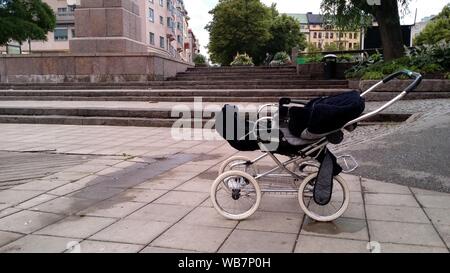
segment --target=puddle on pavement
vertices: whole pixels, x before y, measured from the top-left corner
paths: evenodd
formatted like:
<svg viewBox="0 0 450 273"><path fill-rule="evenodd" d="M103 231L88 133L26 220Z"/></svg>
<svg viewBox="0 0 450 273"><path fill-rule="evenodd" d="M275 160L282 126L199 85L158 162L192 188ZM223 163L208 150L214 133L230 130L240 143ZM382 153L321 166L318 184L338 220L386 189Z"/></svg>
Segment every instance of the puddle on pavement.
<svg viewBox="0 0 450 273"><path fill-rule="evenodd" d="M193 159L192 162L199 162L211 160L217 159L221 157L223 155L217 154L199 154L199 156Z"/></svg>
<svg viewBox="0 0 450 273"><path fill-rule="evenodd" d="M343 233L356 233L362 230L367 226L365 220L357 219L341 218L332 222L324 223L320 222L316 222L307 218L306 222L303 227L306 232L317 233L315 234L337 235Z"/></svg>
<svg viewBox="0 0 450 273"><path fill-rule="evenodd" d="M218 174L218 172L216 171L210 171L202 173L198 176L201 179L209 179L213 181L217 178Z"/></svg>
<svg viewBox="0 0 450 273"><path fill-rule="evenodd" d="M72 195L72 197L77 198L101 201L108 199L119 194L127 189L148 181L172 169L189 162L190 162L199 155L187 154L176 154L160 158L155 157L151 158L146 158L145 162L133 162L133 164L125 168L113 173L98 177L88 183L84 189ZM123 199L117 199L118 202L128 201ZM76 202L71 206L77 206Z"/></svg>

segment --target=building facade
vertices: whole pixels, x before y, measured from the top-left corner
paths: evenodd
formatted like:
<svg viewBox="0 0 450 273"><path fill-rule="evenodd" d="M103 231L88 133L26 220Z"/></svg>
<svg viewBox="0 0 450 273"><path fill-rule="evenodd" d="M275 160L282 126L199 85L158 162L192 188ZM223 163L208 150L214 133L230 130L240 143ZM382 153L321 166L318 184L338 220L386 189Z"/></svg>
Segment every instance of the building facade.
<svg viewBox="0 0 450 273"><path fill-rule="evenodd" d="M183 0L139 0L134 2L139 6L139 20L141 21L140 34L136 36L141 44L145 44L148 52L154 52L170 56L174 58L188 62L192 62L194 56L197 52L199 48L197 39L192 40L191 37L195 37L189 27L189 16L184 4ZM47 36L47 41L33 41L29 44L25 42L22 46L22 53L29 53L30 49L32 53L51 52L70 52L70 41L76 38L77 32L75 22L75 10L81 1L55 0L43 0L53 8L57 18L57 24L54 32L49 32Z"/></svg>
<svg viewBox="0 0 450 273"><path fill-rule="evenodd" d="M302 33L306 34L306 40L321 50L323 50L332 45L339 48L341 50L359 50L361 47L361 30L351 31L341 31L333 28L324 22L324 16L319 14L308 13L306 14L286 14L300 22Z"/></svg>

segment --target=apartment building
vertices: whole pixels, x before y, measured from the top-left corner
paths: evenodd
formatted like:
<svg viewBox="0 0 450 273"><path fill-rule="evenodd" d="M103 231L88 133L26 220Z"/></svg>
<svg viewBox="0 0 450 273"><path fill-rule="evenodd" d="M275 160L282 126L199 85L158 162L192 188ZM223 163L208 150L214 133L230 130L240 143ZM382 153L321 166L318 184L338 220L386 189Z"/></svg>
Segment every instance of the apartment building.
<svg viewBox="0 0 450 273"><path fill-rule="evenodd" d="M306 14L286 14L296 19L300 22L303 34L305 33L308 42L311 43L319 49L323 49L332 44L339 45L339 48L346 50L359 50L361 47L361 30L351 31L341 31L333 28L324 21L324 16L319 14L314 14L310 12Z"/></svg>
<svg viewBox="0 0 450 273"><path fill-rule="evenodd" d="M145 43L149 44L149 51L153 51L168 54L175 58L180 58L186 61L191 61L192 59L191 43L189 39L189 28L189 16L182 0L142 0L141 12L146 15L144 31Z"/></svg>
<svg viewBox="0 0 450 273"><path fill-rule="evenodd" d="M173 57L187 62L191 62L195 53L199 50L198 40L192 40L193 34L189 27L189 16L184 4L183 0L134 0L135 3L139 5L139 12L141 23L141 42L147 46L148 52L155 52ZM53 8L57 18L57 24L54 32L48 32L47 41L33 41L29 44L25 42L22 46L22 53L28 53L30 48L32 53L47 52L70 52L69 41L76 37L75 20L74 11L79 3L79 1L71 0L43 0Z"/></svg>

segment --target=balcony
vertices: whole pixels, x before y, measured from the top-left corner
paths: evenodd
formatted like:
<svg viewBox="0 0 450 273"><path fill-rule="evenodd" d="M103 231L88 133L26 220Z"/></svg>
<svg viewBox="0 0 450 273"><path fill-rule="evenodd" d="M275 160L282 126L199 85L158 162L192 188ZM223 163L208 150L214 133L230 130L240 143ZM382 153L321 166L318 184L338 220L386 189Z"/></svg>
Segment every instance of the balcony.
<svg viewBox="0 0 450 273"><path fill-rule="evenodd" d="M72 11L68 11L66 12L60 12L56 13L56 18L57 24L74 24L75 20L74 12Z"/></svg>

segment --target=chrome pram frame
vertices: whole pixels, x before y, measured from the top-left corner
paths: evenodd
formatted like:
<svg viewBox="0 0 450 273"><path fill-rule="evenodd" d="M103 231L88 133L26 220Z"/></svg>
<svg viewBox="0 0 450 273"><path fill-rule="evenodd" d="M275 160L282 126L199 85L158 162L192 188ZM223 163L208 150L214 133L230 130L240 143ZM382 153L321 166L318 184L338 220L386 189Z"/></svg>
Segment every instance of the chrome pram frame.
<svg viewBox="0 0 450 273"><path fill-rule="evenodd" d="M407 70L403 70L389 76L374 85L359 96L364 97L378 87L404 75L414 80L411 84L397 96L377 109L361 116L349 122L339 129L328 133L321 138L298 151L299 156L292 156L287 160L283 162L278 159L275 152L267 150L260 156L252 160L242 156L235 156L224 161L219 171L219 176L215 181L211 189L211 199L216 210L224 217L234 220L242 220L248 218L258 209L261 199L262 193L298 193L299 202L302 209L308 216L317 221L324 222L332 221L340 217L347 210L349 203L349 189L347 184L341 176L337 176L333 179L342 187L343 200L339 208L335 212L325 215L313 211L309 208L312 197L313 184L317 176L320 165L317 159L318 155L325 150L330 143L327 136L353 126L360 122L372 117L383 111L417 88L423 79L421 74ZM225 206L220 204L217 196L220 186L227 188L224 193L230 194L233 200L237 201L241 198L245 198L253 194L255 195L254 202L251 207L240 213L229 212ZM267 104L260 107L258 111L258 116L268 108L276 109L271 115L259 118L253 125L251 133L256 134L263 123L270 122L272 130L279 130L277 120L280 104ZM296 181L302 181L299 187L290 189L263 188L259 187L259 181L264 177L277 178L281 177L291 179L294 186ZM276 167L258 174L253 166L257 163L268 156L276 163ZM346 168L345 173L353 171L358 167L355 159L349 155L343 155L346 164L345 157L354 162L354 166ZM306 105L307 101L289 100L289 104L300 105ZM253 188L242 194L243 187L251 184ZM243 172L235 169L239 167L243 167Z"/></svg>

